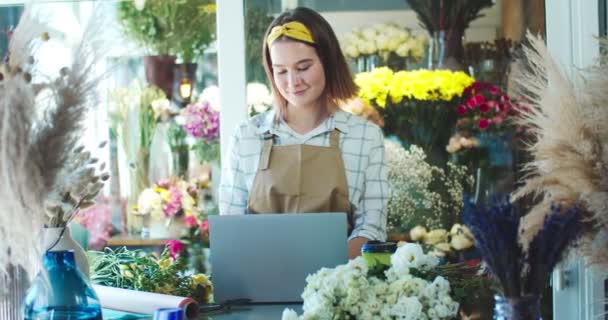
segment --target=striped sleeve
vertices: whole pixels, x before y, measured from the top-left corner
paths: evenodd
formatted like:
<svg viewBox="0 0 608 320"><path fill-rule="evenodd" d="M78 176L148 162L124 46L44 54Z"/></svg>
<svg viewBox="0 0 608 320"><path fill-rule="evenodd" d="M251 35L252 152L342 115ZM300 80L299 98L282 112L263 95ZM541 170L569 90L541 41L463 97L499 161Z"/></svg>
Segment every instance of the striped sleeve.
<svg viewBox="0 0 608 320"><path fill-rule="evenodd" d="M387 206L389 191L389 186L387 178L387 168L385 158L384 140L382 130L376 126L371 126L366 129L373 130L372 138L370 142L370 146L367 152L368 157L367 166L362 169L364 175L363 192L361 201L359 206L354 213L354 228L350 238L359 237L364 237L373 240L385 241L387 236L386 227L387 229Z"/></svg>
<svg viewBox="0 0 608 320"><path fill-rule="evenodd" d="M236 214L246 214L248 194L249 194L246 184L246 178L241 167L240 155L241 143L241 134L242 128L238 128L231 139L229 152L227 161L224 162L225 164L222 169L221 180L219 191L219 212L221 215Z"/></svg>

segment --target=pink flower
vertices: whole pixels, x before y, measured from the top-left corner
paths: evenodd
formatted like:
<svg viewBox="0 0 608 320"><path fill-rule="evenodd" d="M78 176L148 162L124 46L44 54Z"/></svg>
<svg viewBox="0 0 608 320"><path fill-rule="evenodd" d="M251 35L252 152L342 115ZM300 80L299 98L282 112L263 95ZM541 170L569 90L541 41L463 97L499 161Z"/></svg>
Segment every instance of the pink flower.
<svg viewBox="0 0 608 320"><path fill-rule="evenodd" d="M510 100L508 96L504 95L501 95L500 100L500 101L504 103L504 102L508 102Z"/></svg>
<svg viewBox="0 0 608 320"><path fill-rule="evenodd" d="M476 107L477 103L475 99L473 98L472 98L467 101L467 106L472 109L474 109Z"/></svg>
<svg viewBox="0 0 608 320"><path fill-rule="evenodd" d="M195 227L198 225L198 222L195 216L191 215L184 217L184 221L186 225L186 226L190 228Z"/></svg>
<svg viewBox="0 0 608 320"><path fill-rule="evenodd" d="M208 220L203 221L200 225L200 229L204 231L208 230L209 228L209 224Z"/></svg>
<svg viewBox="0 0 608 320"><path fill-rule="evenodd" d="M177 187L172 185L169 189L171 196L170 201L165 205L164 209L164 213L165 217L170 218L176 215L181 209L181 205L182 197L181 193Z"/></svg>
<svg viewBox="0 0 608 320"><path fill-rule="evenodd" d="M487 129L490 123L490 121L489 120L485 118L481 118L478 122L478 127L482 130L483 130Z"/></svg>
<svg viewBox="0 0 608 320"><path fill-rule="evenodd" d="M486 101L485 97L482 95L480 94L476 94L474 98L476 103L478 104L485 103Z"/></svg>
<svg viewBox="0 0 608 320"><path fill-rule="evenodd" d="M180 254L184 248L184 244L181 241L177 240L168 240L166 242L165 240L165 245L169 250L170 256L174 261L176 257L176 256Z"/></svg>
<svg viewBox="0 0 608 320"><path fill-rule="evenodd" d="M187 122L184 124L184 128L191 136L203 139L208 142L213 142L219 138L219 113L213 109L208 102L204 101L202 102L198 102L191 104L183 111Z"/></svg>
<svg viewBox="0 0 608 320"><path fill-rule="evenodd" d="M459 105L457 109L458 114L462 115L466 114L467 110L467 107L463 105Z"/></svg>
<svg viewBox="0 0 608 320"><path fill-rule="evenodd" d="M479 110L484 113L488 111L489 111L489 105L486 103L482 103L481 105L480 103Z"/></svg>
<svg viewBox="0 0 608 320"><path fill-rule="evenodd" d="M157 184L158 186L165 189L168 189L170 185L170 180L168 179L162 179L157 182Z"/></svg>
<svg viewBox="0 0 608 320"><path fill-rule="evenodd" d="M491 86L489 90L489 92L493 95L494 95L498 94L499 90L496 86Z"/></svg>

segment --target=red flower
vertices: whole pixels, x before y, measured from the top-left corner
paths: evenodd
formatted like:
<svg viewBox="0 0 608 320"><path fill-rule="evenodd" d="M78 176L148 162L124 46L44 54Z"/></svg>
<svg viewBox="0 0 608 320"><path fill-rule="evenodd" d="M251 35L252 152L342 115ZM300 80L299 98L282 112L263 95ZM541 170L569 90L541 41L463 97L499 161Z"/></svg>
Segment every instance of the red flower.
<svg viewBox="0 0 608 320"><path fill-rule="evenodd" d="M497 106L497 110L500 112L504 111L505 107L506 106L502 103L499 103Z"/></svg>
<svg viewBox="0 0 608 320"><path fill-rule="evenodd" d="M192 215L191 215L184 217L184 221L186 225L187 226L191 228L194 227L196 227L198 224L196 217Z"/></svg>
<svg viewBox="0 0 608 320"><path fill-rule="evenodd" d="M487 129L490 123L490 121L489 120L485 118L481 118L478 122L478 127L482 130L483 130Z"/></svg>
<svg viewBox="0 0 608 320"><path fill-rule="evenodd" d="M472 86L475 91L479 91L482 90L483 87L481 83L476 81L477 82L474 82Z"/></svg>
<svg viewBox="0 0 608 320"><path fill-rule="evenodd" d="M477 104L485 103L486 101L485 97L483 95L479 94L477 94L474 98Z"/></svg>
<svg viewBox="0 0 608 320"><path fill-rule="evenodd" d="M479 106L479 110L484 113L488 111L489 111L489 105L487 103L483 103Z"/></svg>
<svg viewBox="0 0 608 320"><path fill-rule="evenodd" d="M176 257L176 256L180 254L184 248L184 246L182 242L178 240L168 240L166 242L165 240L165 245L169 250L170 256L174 261Z"/></svg>
<svg viewBox="0 0 608 320"><path fill-rule="evenodd" d="M508 102L510 100L508 96L504 95L501 95L500 100L502 102Z"/></svg>
<svg viewBox="0 0 608 320"><path fill-rule="evenodd" d="M467 107L463 105L459 105L457 109L458 114L462 115L466 114L467 110Z"/></svg>
<svg viewBox="0 0 608 320"><path fill-rule="evenodd" d="M498 94L499 90L496 86L491 86L489 90L489 92L493 95L494 95Z"/></svg>
<svg viewBox="0 0 608 320"><path fill-rule="evenodd" d="M474 109L475 108L477 104L474 98L472 98L467 101L467 106L472 109Z"/></svg>

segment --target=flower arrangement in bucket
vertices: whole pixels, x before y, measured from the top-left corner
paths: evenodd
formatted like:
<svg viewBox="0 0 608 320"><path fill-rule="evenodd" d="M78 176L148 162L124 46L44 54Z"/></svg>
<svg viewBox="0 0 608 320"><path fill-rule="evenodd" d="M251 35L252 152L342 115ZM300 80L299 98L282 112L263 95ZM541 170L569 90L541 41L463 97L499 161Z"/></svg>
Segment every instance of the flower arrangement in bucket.
<svg viewBox="0 0 608 320"><path fill-rule="evenodd" d="M444 145L451 133L449 130L436 130L436 128L453 128L458 117L454 106L458 104L465 89L475 81L464 72L455 72L444 70L426 70L404 71L394 72L384 66L369 72L356 74L355 81L360 89L358 94L361 99L377 108L384 120L385 124L383 130L386 136L395 136L405 144L413 144L423 148L429 159L430 163L434 165L445 166L448 157Z"/></svg>
<svg viewBox="0 0 608 320"><path fill-rule="evenodd" d="M375 319L452 319L458 315L459 302L465 299L467 292L478 289L487 284L483 278L476 277L472 274L466 275L462 271L470 268L459 265L440 265L437 257L424 253L420 245L412 243L405 243L390 257L391 267L379 271L370 267L364 258L359 257L333 269L323 268L306 278L307 284L302 295L303 299L303 315L299 316L294 310L284 309L282 320L309 319Z"/></svg>
<svg viewBox="0 0 608 320"><path fill-rule="evenodd" d="M200 100L189 105L182 111L185 121L183 127L188 134L196 139L192 148L201 162L207 162L219 160L220 156L219 143L219 112L215 110L210 102L205 100Z"/></svg>

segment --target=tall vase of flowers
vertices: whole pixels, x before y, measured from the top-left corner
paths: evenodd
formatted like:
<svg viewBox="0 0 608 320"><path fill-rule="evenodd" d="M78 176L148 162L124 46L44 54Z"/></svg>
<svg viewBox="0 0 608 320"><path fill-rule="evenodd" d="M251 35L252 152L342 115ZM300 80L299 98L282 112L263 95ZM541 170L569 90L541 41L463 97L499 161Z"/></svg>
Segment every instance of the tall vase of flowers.
<svg viewBox="0 0 608 320"><path fill-rule="evenodd" d="M193 148L200 162L212 162L218 160L220 156L219 143L219 114L208 101L198 101L187 106L183 113L185 120L184 128L188 134L197 139L196 140Z"/></svg>
<svg viewBox="0 0 608 320"><path fill-rule="evenodd" d="M356 74L355 81L360 89L359 96L363 101L376 107L385 122L383 129L385 136L392 136L397 138L405 145L417 145L423 149L430 163L434 165L444 167L448 159L448 155L444 144L448 139L451 132L445 129L451 128L456 124L457 114L453 106L457 105L465 89L475 81L471 77L460 71L456 72L445 70L428 70L402 71L394 72L386 67L380 67L371 72Z"/></svg>
<svg viewBox="0 0 608 320"><path fill-rule="evenodd" d="M421 24L429 33L432 39L429 48L429 63L428 67L434 69L462 69L462 65L464 56L463 37L465 30L469 27L470 22L481 16L480 11L493 5L492 0L449 1L451 0L407 0L408 4L416 13Z"/></svg>

